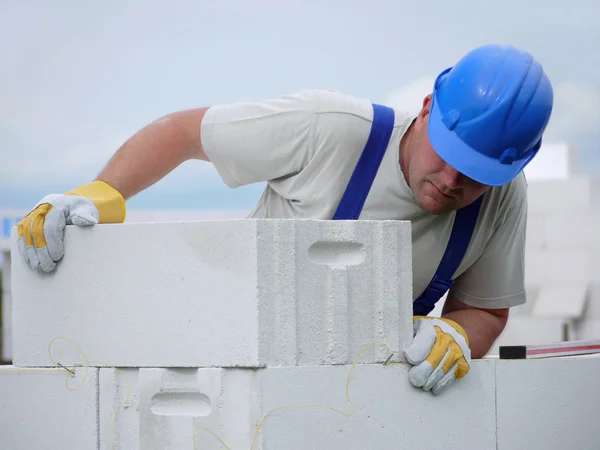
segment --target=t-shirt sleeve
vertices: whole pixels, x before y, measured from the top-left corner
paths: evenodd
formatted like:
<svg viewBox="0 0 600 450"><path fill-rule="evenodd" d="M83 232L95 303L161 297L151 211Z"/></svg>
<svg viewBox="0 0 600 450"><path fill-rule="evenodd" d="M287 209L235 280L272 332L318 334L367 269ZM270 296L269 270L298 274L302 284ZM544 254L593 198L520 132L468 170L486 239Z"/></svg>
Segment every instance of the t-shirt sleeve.
<svg viewBox="0 0 600 450"><path fill-rule="evenodd" d="M479 259L460 276L456 280L449 294L458 300L470 306L482 308L496 309L516 306L526 303L525 274L525 251L527 216L527 188L525 178L521 177L517 182L502 219L496 231Z"/></svg>
<svg viewBox="0 0 600 450"><path fill-rule="evenodd" d="M269 181L294 175L302 170L310 159L312 150L311 138L313 131L314 113L318 99L318 91L304 90L293 94L255 102L239 102L212 106L207 110L201 125L201 139L203 148L207 156L225 183L232 188L259 182Z"/></svg>

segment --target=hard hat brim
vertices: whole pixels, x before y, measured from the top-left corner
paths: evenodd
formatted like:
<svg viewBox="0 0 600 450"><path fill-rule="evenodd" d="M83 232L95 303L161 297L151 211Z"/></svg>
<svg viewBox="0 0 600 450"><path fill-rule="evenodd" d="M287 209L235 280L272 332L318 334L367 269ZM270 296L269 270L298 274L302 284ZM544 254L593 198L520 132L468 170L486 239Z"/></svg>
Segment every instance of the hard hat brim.
<svg viewBox="0 0 600 450"><path fill-rule="evenodd" d="M430 142L434 150L442 160L459 172L480 183L491 186L501 186L511 181L518 175L532 158L527 158L516 160L511 164L503 164L499 160L485 155L473 149L463 142L455 132L447 128L442 119L442 113L433 93L428 124L428 134Z"/></svg>

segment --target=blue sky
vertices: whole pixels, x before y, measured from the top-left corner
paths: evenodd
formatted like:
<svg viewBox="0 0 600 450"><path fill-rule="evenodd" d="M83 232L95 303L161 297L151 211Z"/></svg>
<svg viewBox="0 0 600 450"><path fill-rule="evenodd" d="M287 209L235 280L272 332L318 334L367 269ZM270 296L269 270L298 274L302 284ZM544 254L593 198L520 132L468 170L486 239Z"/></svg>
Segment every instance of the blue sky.
<svg viewBox="0 0 600 450"><path fill-rule="evenodd" d="M164 114L181 109L218 103L266 98L308 88L332 89L401 107L414 108L428 90L435 75L471 49L485 43L509 43L529 50L541 61L555 86L555 112L547 134L548 141L561 140L574 144L581 152L586 172L600 175L600 51L600 4L596 0L562 1L444 2L350 1L332 0L182 1L114 0L94 3L68 0L56 2L12 1L0 5L0 208L28 208L46 193L61 192L91 181L112 153L134 132ZM189 162L129 202L130 208L251 208L263 186L259 185L233 190L225 187L209 163Z"/></svg>

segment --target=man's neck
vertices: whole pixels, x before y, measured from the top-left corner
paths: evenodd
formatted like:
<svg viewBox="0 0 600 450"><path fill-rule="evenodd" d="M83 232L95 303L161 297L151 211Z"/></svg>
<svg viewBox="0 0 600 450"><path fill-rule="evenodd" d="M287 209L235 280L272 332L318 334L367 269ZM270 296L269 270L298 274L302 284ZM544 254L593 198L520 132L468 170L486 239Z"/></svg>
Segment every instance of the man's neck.
<svg viewBox="0 0 600 450"><path fill-rule="evenodd" d="M406 131L402 137L400 142L399 155L399 162L401 170L407 183L409 183L409 156L411 152L412 148L412 139L414 131L414 120L409 126Z"/></svg>

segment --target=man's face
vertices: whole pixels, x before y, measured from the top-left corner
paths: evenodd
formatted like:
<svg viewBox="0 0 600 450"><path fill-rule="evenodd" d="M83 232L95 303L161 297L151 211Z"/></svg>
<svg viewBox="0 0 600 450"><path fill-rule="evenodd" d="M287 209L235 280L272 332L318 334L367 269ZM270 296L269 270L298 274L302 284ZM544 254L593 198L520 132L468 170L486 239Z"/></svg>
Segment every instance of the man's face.
<svg viewBox="0 0 600 450"><path fill-rule="evenodd" d="M425 98L422 110L413 124L412 135L408 137L407 155L401 155L401 165L408 184L414 194L417 201L422 208L433 214L441 214L467 206L483 194L490 187L473 180L460 173L444 162L437 154L431 145L428 136L427 129L431 94Z"/></svg>

